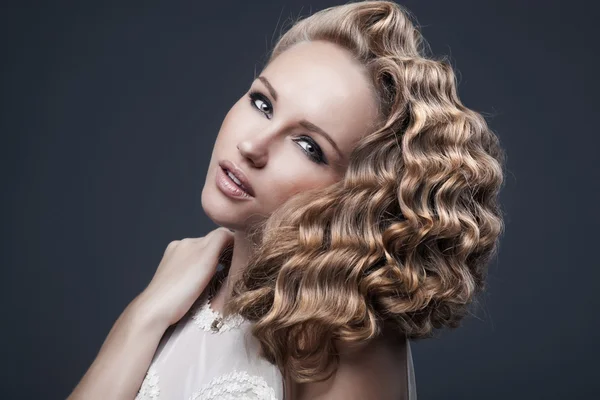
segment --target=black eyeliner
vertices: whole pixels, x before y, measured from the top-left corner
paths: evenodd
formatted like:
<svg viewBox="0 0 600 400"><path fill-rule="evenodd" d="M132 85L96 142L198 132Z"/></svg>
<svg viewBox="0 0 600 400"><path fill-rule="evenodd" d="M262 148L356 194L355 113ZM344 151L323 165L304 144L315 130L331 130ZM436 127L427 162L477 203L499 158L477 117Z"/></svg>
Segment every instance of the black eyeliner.
<svg viewBox="0 0 600 400"><path fill-rule="evenodd" d="M313 139L307 136L301 136L293 140L295 141L299 140L303 140L311 144L317 153L315 155L311 155L310 153L303 149L303 150L307 155L309 158L320 164L324 164L327 165L328 163L321 148L320 147Z"/></svg>
<svg viewBox="0 0 600 400"><path fill-rule="evenodd" d="M249 94L249 100L252 107L253 107L266 116L265 112L257 107L254 102L257 100L260 100L266 103L271 110L272 112L273 108L272 105L268 98L264 95L261 93L257 91L251 91ZM268 117L267 115L267 119L271 119Z"/></svg>
<svg viewBox="0 0 600 400"><path fill-rule="evenodd" d="M301 136L293 140L296 142L298 140L303 140L309 143L315 149L317 154L315 155L310 154L310 153L302 148L302 150L308 158L318 164L323 164L328 165L328 163L321 148L311 137L307 136ZM250 91L248 95L249 95L249 99L250 105L254 108L259 112L264 115L270 120L270 119L265 112L256 106L255 101L260 100L267 104L272 113L273 109L271 102L265 95L258 91Z"/></svg>

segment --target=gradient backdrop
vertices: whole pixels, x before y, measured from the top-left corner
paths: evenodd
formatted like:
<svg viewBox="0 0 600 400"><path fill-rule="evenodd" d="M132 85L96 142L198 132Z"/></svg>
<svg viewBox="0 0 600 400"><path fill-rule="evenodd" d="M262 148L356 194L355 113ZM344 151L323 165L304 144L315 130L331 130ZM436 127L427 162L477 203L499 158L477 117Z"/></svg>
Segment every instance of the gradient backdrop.
<svg viewBox="0 0 600 400"><path fill-rule="evenodd" d="M170 240L203 235L216 227L202 212L200 196L214 139L229 107L244 93L286 19L343 2L337 1L298 0L282 2L255 1L69 2L4 2L0 11L1 52L0 169L2 175L1 328L0 399L65 399L88 368L118 315L150 280ZM509 171L502 199L507 223L498 258L490 267L489 289L476 313L457 330L442 333L439 338L413 343L419 399L580 399L595 397L600 389L598 331L598 250L600 142L597 129L599 81L593 71L598 69L598 11L592 1L473 1L424 0L402 2L416 15L435 54L448 54L458 71L460 97L466 106L483 113L507 150Z"/></svg>

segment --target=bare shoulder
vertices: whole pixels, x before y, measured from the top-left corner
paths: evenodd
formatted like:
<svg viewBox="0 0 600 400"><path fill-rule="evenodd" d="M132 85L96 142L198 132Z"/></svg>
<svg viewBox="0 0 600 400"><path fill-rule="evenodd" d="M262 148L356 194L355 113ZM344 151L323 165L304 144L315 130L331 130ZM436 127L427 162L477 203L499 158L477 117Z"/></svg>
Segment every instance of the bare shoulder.
<svg viewBox="0 0 600 400"><path fill-rule="evenodd" d="M339 368L333 376L326 381L314 383L294 385L292 400L322 399L339 400L390 400L407 399L407 352L406 341L404 336L388 332L371 342L359 351L348 351L341 349Z"/></svg>

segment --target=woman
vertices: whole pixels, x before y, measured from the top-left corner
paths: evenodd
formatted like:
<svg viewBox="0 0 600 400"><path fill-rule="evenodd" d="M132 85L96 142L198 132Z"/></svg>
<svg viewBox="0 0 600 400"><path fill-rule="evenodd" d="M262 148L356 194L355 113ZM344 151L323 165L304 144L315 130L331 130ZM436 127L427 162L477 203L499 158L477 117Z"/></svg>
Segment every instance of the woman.
<svg viewBox="0 0 600 400"><path fill-rule="evenodd" d="M204 237L171 242L149 286L133 300L115 324L91 367L69 398L206 399L416 399L416 390L409 340L432 337L434 328L457 327L473 297L483 289L487 262L495 252L503 224L497 198L503 179L503 154L498 141L479 114L463 106L457 97L455 76L447 61L426 58L423 39L403 7L388 1L364 1L325 9L295 23L278 41L264 69L224 119L212 153L202 197L203 210L220 227Z"/></svg>

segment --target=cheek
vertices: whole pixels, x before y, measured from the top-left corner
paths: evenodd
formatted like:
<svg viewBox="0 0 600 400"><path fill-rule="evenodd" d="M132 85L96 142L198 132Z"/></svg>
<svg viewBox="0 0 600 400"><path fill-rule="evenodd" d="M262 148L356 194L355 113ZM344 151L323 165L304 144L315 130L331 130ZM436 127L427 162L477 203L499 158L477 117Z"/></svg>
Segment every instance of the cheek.
<svg viewBox="0 0 600 400"><path fill-rule="evenodd" d="M272 210L286 201L295 194L310 190L317 188L323 188L335 183L335 179L324 172L315 170L309 166L303 166L298 163L294 165L283 160L276 165L284 165L285 167L280 168L274 173L270 175L271 179L268 179L269 209Z"/></svg>
<svg viewBox="0 0 600 400"><path fill-rule="evenodd" d="M232 143L237 144L238 141L247 136L248 133L254 129L251 125L254 120L254 116L245 102L245 98L241 98L238 102L233 105L226 115L222 123L216 140L216 144L228 146Z"/></svg>

